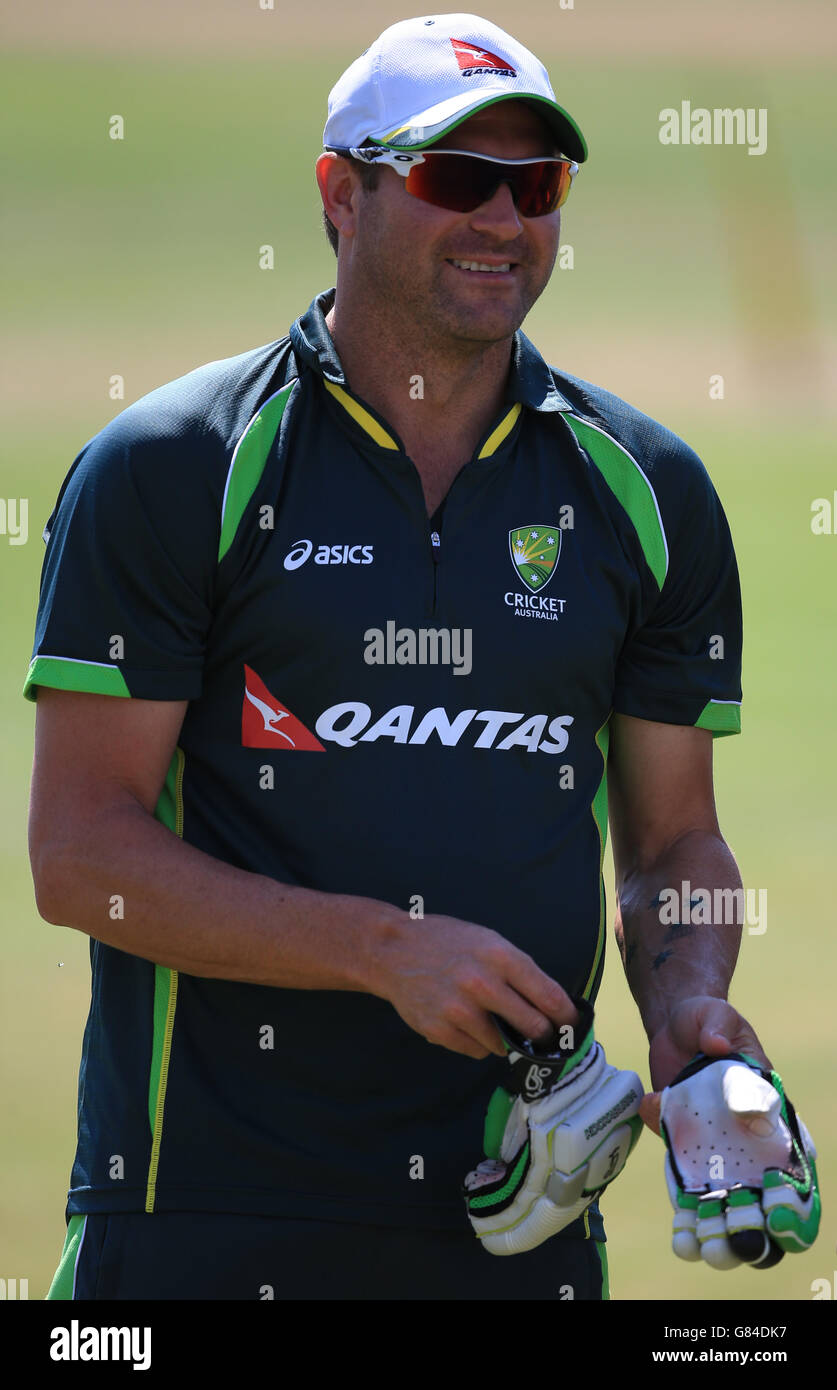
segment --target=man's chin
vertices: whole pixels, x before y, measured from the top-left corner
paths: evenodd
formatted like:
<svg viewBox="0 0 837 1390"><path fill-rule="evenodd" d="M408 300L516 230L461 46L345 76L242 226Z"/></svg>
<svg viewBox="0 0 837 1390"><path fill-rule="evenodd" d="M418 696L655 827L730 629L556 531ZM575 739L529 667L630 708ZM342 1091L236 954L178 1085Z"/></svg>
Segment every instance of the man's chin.
<svg viewBox="0 0 837 1390"><path fill-rule="evenodd" d="M525 319L534 301L530 295L521 293L521 285L510 289L500 286L495 292L490 285L478 288L476 294L467 284L461 293L446 285L444 295L437 300L439 318L445 322L452 337L466 341L489 343L507 340L515 334Z"/></svg>
<svg viewBox="0 0 837 1390"><path fill-rule="evenodd" d="M518 305L514 312L508 311L500 313L495 309L491 313L485 312L480 314L464 312L458 314L449 312L455 306L449 306L447 321L448 332L451 339L461 342L481 343L485 345L507 341L517 332L527 315Z"/></svg>

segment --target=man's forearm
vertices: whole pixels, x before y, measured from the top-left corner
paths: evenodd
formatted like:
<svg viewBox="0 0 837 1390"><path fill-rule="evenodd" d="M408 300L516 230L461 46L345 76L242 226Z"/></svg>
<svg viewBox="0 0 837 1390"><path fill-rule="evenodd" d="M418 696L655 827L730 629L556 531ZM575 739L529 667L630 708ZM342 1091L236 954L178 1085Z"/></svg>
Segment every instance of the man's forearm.
<svg viewBox="0 0 837 1390"><path fill-rule="evenodd" d="M388 1001L406 1024L431 1043L475 1059L506 1053L492 1014L497 1013L525 1037L550 1036L556 1024L578 1023L578 1011L561 986L542 971L531 957L491 928L442 914L427 914L419 921L397 905L368 897L311 890L242 870L197 849L165 828L128 789L113 792L113 779L97 786L97 796L76 794L70 801L80 810L75 818L47 813L49 788L35 777L30 820L30 851L38 908L47 921L71 927L136 957L198 977L292 989L357 991Z"/></svg>
<svg viewBox="0 0 837 1390"><path fill-rule="evenodd" d="M293 988L373 990L376 960L394 934L410 923L407 912L374 899L320 892L287 885L269 877L236 868L179 839L127 796L70 838L44 870L39 905L47 920L83 931L94 938L129 953L197 976Z"/></svg>
<svg viewBox="0 0 837 1390"><path fill-rule="evenodd" d="M700 994L726 999L742 936L740 918L728 923L722 919L728 912L713 913L716 906L724 908L732 901L729 890L741 890L741 880L734 857L722 839L704 832L693 832L682 837L649 867L628 874L619 889L616 931L626 975L649 1039L663 1027L678 1001ZM704 897L697 898L698 890L708 890L713 912L703 912ZM692 886L684 913L681 901L684 884Z"/></svg>

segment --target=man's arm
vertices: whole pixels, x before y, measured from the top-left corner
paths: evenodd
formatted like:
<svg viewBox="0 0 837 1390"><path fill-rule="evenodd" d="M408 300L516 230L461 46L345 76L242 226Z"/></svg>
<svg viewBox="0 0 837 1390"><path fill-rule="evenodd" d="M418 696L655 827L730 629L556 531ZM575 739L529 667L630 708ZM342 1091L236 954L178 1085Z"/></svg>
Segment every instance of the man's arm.
<svg viewBox="0 0 837 1390"><path fill-rule="evenodd" d="M577 1023L577 1012L565 992L526 955L491 929L439 915L415 921L394 905L363 897L316 892L234 867L181 840L153 816L187 708L187 702L126 699L39 688L29 830L31 864L39 912L49 922L70 926L130 954L194 975L289 988L363 991L389 1000L406 1023L429 1041L475 1058L507 1054L489 1013L497 1013L530 1039L550 1032L553 1023ZM113 920L108 909L114 893L124 900L124 917Z"/></svg>
<svg viewBox="0 0 837 1390"><path fill-rule="evenodd" d="M613 715L607 777L617 896L616 933L627 977L649 1039L651 1078L656 1091L667 1085L698 1050L719 1057L741 1049L770 1065L750 1025L726 1001L741 939L740 923L666 922L659 895L664 889L675 890L680 899L682 884L709 891L714 905L717 889L737 890L742 884L734 858L720 832L715 809L712 774L712 734L706 730L653 722L617 714ZM647 1097L642 1114L655 1128L659 1099Z"/></svg>

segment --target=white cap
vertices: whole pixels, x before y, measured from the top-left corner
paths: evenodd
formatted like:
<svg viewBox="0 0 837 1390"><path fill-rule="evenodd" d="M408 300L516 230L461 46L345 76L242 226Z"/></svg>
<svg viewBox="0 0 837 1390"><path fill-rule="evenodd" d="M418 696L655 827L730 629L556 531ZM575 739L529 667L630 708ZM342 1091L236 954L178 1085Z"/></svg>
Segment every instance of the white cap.
<svg viewBox="0 0 837 1390"><path fill-rule="evenodd" d="M399 149L415 149L431 145L481 108L505 100L525 100L533 103L554 132L560 153L580 163L587 159L587 145L577 124L557 102L545 67L532 53L494 24L470 13L415 17L392 25L344 72L330 94L323 140L326 149L357 148L366 141Z"/></svg>

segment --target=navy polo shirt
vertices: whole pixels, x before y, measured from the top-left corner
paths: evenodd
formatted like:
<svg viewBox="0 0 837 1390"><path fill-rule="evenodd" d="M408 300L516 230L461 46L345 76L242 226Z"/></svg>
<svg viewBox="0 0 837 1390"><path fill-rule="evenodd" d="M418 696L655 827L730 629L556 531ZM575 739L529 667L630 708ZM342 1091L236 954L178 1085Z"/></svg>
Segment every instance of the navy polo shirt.
<svg viewBox="0 0 837 1390"><path fill-rule="evenodd" d="M418 473L391 426L350 391L324 320L334 294L328 290L293 325L286 339L198 369L133 403L84 446L67 474L49 523L27 698L43 685L129 698L190 702L155 815L176 835L222 861L293 885L384 900L412 913L417 933L428 914L447 914L496 929L570 991L595 999L603 964L608 725L612 712L731 734L739 729L741 601L734 553L722 508L702 463L680 438L611 394L548 366L523 333L516 334L505 403L430 523ZM80 1066L78 1142L68 1212L207 1210L458 1228L466 1220L460 1182L480 1156L484 1107L505 1066L495 1056L478 1062L431 1044L409 1028L386 1000L356 992L284 989L189 976L92 940L92 998Z"/></svg>

